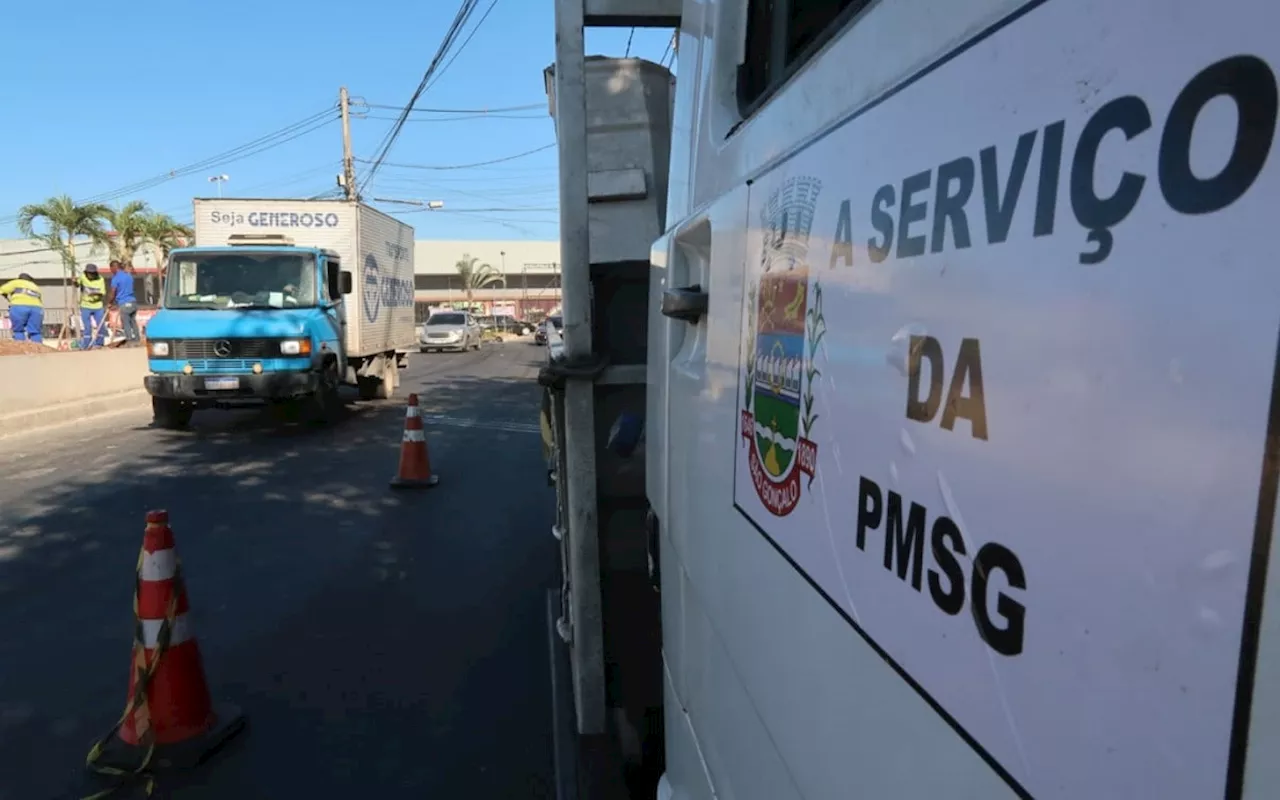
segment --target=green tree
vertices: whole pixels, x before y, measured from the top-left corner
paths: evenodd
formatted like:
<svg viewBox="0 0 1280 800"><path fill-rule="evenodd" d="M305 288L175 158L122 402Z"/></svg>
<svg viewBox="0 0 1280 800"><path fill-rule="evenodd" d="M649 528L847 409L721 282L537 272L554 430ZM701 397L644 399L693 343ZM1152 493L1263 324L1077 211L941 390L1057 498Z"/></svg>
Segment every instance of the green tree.
<svg viewBox="0 0 1280 800"><path fill-rule="evenodd" d="M68 194L52 197L41 203L24 205L18 210L17 227L23 236L45 243L61 257L64 273L66 307L69 313L73 306L71 287L76 275L77 261L75 251L76 244L86 241L93 244L106 244L107 235L104 219L112 210L100 203L77 204ZM41 229L37 231L37 222Z"/></svg>
<svg viewBox="0 0 1280 800"><path fill-rule="evenodd" d="M152 246L157 268L163 277L167 257L173 248L189 242L194 238L194 232L190 227L175 220L169 215L161 213L150 213L143 218L141 229L141 241Z"/></svg>
<svg viewBox="0 0 1280 800"><path fill-rule="evenodd" d="M505 287L506 279L499 271L487 263L479 263L479 259L464 253L461 259L455 263L455 267L461 279L463 291L466 297L468 309L473 307L473 295L475 291L499 282Z"/></svg>
<svg viewBox="0 0 1280 800"><path fill-rule="evenodd" d="M145 240L146 223L152 213L144 201L132 201L119 208L109 210L104 216L105 220L111 227L115 235L110 238L111 257L127 266L132 266L135 253Z"/></svg>

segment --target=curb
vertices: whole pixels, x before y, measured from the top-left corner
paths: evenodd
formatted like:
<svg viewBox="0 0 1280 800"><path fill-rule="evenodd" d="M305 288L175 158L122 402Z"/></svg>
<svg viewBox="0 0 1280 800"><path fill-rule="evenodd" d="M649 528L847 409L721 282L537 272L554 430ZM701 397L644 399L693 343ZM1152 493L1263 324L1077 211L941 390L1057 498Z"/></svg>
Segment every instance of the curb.
<svg viewBox="0 0 1280 800"><path fill-rule="evenodd" d="M23 433L55 427L67 423L81 421L118 412L146 406L150 398L145 389L139 388L95 396L69 402L51 404L29 410L0 415L0 439L14 434Z"/></svg>

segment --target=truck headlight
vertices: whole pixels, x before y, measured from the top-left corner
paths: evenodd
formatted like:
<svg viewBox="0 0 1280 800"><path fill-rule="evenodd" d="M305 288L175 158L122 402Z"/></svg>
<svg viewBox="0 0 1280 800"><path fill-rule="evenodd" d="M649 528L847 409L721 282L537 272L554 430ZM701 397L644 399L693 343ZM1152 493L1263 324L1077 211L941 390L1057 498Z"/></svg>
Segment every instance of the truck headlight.
<svg viewBox="0 0 1280 800"><path fill-rule="evenodd" d="M151 341L149 344L150 354L152 357L163 358L170 356L170 343L163 341Z"/></svg>
<svg viewBox="0 0 1280 800"><path fill-rule="evenodd" d="M290 356L307 355L311 353L311 344L310 339L289 339L281 342L280 347L280 351L282 355Z"/></svg>

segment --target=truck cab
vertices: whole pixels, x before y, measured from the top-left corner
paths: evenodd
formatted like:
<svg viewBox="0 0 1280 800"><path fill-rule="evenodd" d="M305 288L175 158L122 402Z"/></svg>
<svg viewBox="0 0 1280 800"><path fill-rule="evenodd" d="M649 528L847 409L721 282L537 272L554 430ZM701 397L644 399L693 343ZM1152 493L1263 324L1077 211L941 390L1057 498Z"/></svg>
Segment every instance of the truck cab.
<svg viewBox="0 0 1280 800"><path fill-rule="evenodd" d="M300 404L317 416L328 419L339 405L337 390L347 370L345 296L352 292L352 277L334 250L297 246L285 236L230 236L227 245L179 248L171 252L160 311L149 321L147 342L150 373L143 382L151 397L156 424L168 428L184 427L199 408L273 404Z"/></svg>

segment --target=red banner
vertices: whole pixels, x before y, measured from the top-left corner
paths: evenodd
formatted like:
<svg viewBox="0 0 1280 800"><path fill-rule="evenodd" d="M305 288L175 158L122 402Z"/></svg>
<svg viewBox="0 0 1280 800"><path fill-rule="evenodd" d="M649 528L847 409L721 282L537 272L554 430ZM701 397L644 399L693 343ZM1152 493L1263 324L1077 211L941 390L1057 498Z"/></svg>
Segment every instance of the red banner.
<svg viewBox="0 0 1280 800"><path fill-rule="evenodd" d="M789 515L797 505L802 491L800 477L803 473L811 478L815 475L817 445L802 437L798 438L794 457L796 462L788 474L780 480L776 480L765 471L758 449L753 414L743 410L741 418L741 435L749 444L749 469L752 483L763 505L774 515L780 517Z"/></svg>

